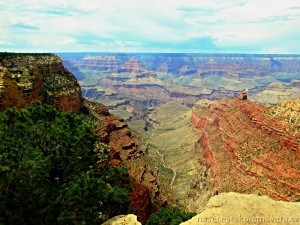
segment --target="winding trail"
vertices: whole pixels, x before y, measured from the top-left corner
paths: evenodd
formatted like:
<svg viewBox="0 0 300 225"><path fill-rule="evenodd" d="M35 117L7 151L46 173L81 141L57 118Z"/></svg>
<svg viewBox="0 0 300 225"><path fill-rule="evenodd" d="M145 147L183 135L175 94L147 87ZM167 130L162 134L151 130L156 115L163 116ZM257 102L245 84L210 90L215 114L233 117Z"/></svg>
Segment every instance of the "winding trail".
<svg viewBox="0 0 300 225"><path fill-rule="evenodd" d="M152 149L156 152L158 156L160 156L162 164L163 167L172 171L173 173L172 179L170 183L170 189L173 189L173 185L175 181L177 174L176 170L171 167L167 166L165 161L164 159L164 155L159 152L158 149L157 149L153 147L150 148ZM149 135L149 139L151 139L152 135L149 131L147 131Z"/></svg>

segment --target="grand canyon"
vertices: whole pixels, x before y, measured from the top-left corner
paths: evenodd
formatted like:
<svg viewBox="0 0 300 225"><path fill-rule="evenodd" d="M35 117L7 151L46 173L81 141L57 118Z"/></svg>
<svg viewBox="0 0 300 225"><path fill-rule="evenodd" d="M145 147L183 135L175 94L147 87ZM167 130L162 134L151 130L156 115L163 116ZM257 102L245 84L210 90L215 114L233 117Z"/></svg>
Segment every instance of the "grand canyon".
<svg viewBox="0 0 300 225"><path fill-rule="evenodd" d="M220 207L224 212L229 209L224 202L236 203L237 199L244 199L245 204L237 207L241 207L240 212L246 214L247 205L255 205L267 210L272 205L280 208L280 204L292 204L284 207L300 207L292 203L300 199L299 179L300 171L300 99L300 57L295 55L247 55L225 54L171 54L59 53L60 58L54 54L24 54L0 53L0 108L4 110L13 106L22 109L37 100L50 104L62 111L87 112L96 124L95 132L101 142L109 147L108 161L103 162L112 167L122 166L127 168L131 181L132 191L130 195L131 200L128 213L135 214L140 222L146 223L148 217L160 207L171 207L175 204L179 204L189 211L199 213L198 220L205 215L217 213L216 208ZM297 216L300 213L291 210L281 214ZM136 217L130 217L130 221L135 221ZM264 214L269 217L274 214ZM188 224L194 224L195 219Z"/></svg>
<svg viewBox="0 0 300 225"><path fill-rule="evenodd" d="M111 112L120 116L128 123L130 128L138 132L142 137L147 149L147 154L155 161L154 165L162 176L158 178L164 190L170 190L180 203L190 210L199 211L204 207L210 197L222 192L233 192L262 195L266 195L276 200L295 201L300 198L299 183L299 122L300 72L300 57L296 55L199 54L151 54L83 53L79 54L65 53L60 55L65 66L78 77L84 97L106 104Z"/></svg>

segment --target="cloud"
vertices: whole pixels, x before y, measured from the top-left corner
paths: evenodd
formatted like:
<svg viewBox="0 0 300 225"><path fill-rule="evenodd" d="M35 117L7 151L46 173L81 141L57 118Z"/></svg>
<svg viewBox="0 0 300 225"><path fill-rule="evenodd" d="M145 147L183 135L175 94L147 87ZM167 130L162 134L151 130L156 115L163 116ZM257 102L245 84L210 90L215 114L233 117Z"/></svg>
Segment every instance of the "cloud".
<svg viewBox="0 0 300 225"><path fill-rule="evenodd" d="M75 39L71 37L66 37L68 38L65 38L58 42L59 45L66 45L75 44L76 42L76 40Z"/></svg>
<svg viewBox="0 0 300 225"><path fill-rule="evenodd" d="M0 45L4 45L7 46L8 45L9 46L14 45L10 42L5 41L1 40L0 40Z"/></svg>
<svg viewBox="0 0 300 225"><path fill-rule="evenodd" d="M259 52L270 49L278 49L282 52L300 53L300 47L298 43L300 18L300 9L298 0L287 0L283 1L273 0L264 1L258 0L233 0L229 1L217 0L151 0L113 0L107 1L97 0L58 0L54 1L48 0L18 0L18 2L0 1L0 7L5 9L0 15L0 28L1 38L8 42L14 43L15 51L31 49L39 51L116 51L164 51L197 52L201 51L218 52ZM2 44L0 50L6 50Z"/></svg>
<svg viewBox="0 0 300 225"><path fill-rule="evenodd" d="M22 23L14 23L16 24L12 24L11 27L17 29L33 30L39 30L39 27L33 25Z"/></svg>

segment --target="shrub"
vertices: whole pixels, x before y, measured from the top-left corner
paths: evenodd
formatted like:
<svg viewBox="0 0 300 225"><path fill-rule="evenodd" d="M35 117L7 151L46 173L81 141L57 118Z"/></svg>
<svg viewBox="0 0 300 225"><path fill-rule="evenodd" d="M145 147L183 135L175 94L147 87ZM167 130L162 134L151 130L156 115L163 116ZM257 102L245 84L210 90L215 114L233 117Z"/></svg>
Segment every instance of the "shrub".
<svg viewBox="0 0 300 225"><path fill-rule="evenodd" d="M161 208L155 213L151 215L148 219L146 223L146 225L177 225L183 222L188 220L194 216L196 215L196 213L188 212L183 211L176 207L171 209L165 208Z"/></svg>

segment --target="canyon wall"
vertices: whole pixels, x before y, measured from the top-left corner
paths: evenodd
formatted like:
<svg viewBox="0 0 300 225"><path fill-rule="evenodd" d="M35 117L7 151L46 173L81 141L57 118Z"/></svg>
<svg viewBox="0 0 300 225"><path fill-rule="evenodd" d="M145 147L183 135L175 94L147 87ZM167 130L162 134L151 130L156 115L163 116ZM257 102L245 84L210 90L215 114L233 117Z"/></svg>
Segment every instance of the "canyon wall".
<svg viewBox="0 0 300 225"><path fill-rule="evenodd" d="M123 119L115 115L109 113L108 109L103 105L98 103L85 100L84 106L94 118L97 125L96 129L96 133L100 138L101 142L107 144L109 148L109 165L113 167L116 166L121 166L128 168L131 181L132 192L130 193L131 201L129 208L129 213L135 214L142 223L145 223L149 215L159 207L163 205L165 206L174 201L174 197L170 194L168 190L163 190L160 186L158 173L149 162L151 159L145 155L147 148L133 133Z"/></svg>
<svg viewBox="0 0 300 225"><path fill-rule="evenodd" d="M81 93L81 89L74 75L65 69L60 58L53 54L30 54L8 53L0 53L0 111L11 107L22 108L28 106L33 101L40 101L50 104L58 109L62 111L71 111L75 113L84 112L89 113L89 118L93 120L97 126L94 130L100 139L102 144L108 145L109 152L105 154L109 160L104 160L98 163L100 167L104 163L110 166L122 166L127 168L131 179L130 186L133 189L130 195L131 201L129 208L129 213L135 213L140 221L145 222L149 215L158 207L162 205L168 205L169 201L173 197L159 187L156 173L146 160L151 160L144 155L146 149L142 142L134 135L122 118L109 113L108 109L104 105L97 103L83 100Z"/></svg>
<svg viewBox="0 0 300 225"><path fill-rule="evenodd" d="M74 75L65 69L60 58L53 54L28 54L0 53L0 109L12 107L22 108L30 104L31 101L39 100L52 105L63 111L72 111L78 113L83 103L81 92L81 89Z"/></svg>
<svg viewBox="0 0 300 225"><path fill-rule="evenodd" d="M267 105L270 104L277 104L280 100L300 97L300 92L293 88L286 88L289 90L271 91L272 97L270 98L270 89L267 93L259 94L260 92L265 91L269 84L276 82L282 82L285 84L294 80L300 80L300 57L297 55L262 55L240 54L188 54L144 53L61 53L60 55L64 60L65 66L73 72L78 78L82 87L84 97L98 100L113 109L130 104L140 116L150 107L144 107L142 110L135 107L136 102L143 100L154 100L160 103L175 101L191 106L199 99L206 99L215 100L224 97L233 98L238 92L246 91L249 96L255 95L252 99L256 102Z"/></svg>
<svg viewBox="0 0 300 225"><path fill-rule="evenodd" d="M201 133L199 136L199 144L200 148L199 153L203 155L204 161L207 163L214 174L214 186L221 192L226 192L233 191L241 193L252 193L260 195L266 195L276 200L295 201L300 198L299 180L300 168L300 146L299 139L300 111L299 109L300 99L283 102L277 106L269 108L256 105L248 100L245 94L241 94L233 99L224 98L219 101L215 101L201 100L194 105L191 122Z"/></svg>

